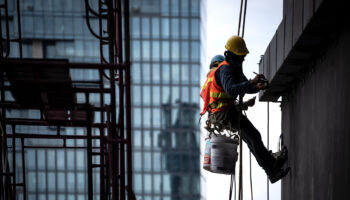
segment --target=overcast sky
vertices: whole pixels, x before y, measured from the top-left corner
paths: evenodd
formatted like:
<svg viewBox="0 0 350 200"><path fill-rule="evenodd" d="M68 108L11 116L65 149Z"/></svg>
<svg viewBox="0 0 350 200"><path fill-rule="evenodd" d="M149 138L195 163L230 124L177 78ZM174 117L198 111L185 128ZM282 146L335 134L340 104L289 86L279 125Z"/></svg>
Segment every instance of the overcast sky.
<svg viewBox="0 0 350 200"><path fill-rule="evenodd" d="M247 56L243 66L244 72L248 79L254 77L253 71L258 72L258 63L260 59L260 55L263 55L276 30L282 19L282 0L248 0L247 13L245 32L245 38L247 46L250 52ZM202 67L202 74L201 78L202 84L205 80L205 75L208 71L209 60L215 55L221 54L225 51L224 47L227 40L230 36L237 34L240 0L207 0L206 5L206 10L207 14L204 20L206 32L206 62ZM203 191L205 189L207 200L217 200L228 199L230 177L226 175L220 175L211 173L203 170L203 173L206 179L206 185L201 186ZM247 112L248 117L261 133L265 146L267 141L267 126L266 122L267 114L267 103L263 102L257 102L257 104ZM254 200L260 200L267 199L266 173L258 166L253 155L252 157L253 194ZM281 126L280 109L279 104L274 103L270 103L270 147L273 151L277 151L278 138L281 132ZM249 169L249 151L244 143L243 156L243 180L244 184L243 189L243 195L246 200L251 199L250 194ZM270 200L280 200L280 181L270 186ZM205 131L202 131L202 142L204 142ZM206 118L202 118L202 124L205 122ZM253 97L246 95L245 99ZM238 166L236 170L238 174Z"/></svg>

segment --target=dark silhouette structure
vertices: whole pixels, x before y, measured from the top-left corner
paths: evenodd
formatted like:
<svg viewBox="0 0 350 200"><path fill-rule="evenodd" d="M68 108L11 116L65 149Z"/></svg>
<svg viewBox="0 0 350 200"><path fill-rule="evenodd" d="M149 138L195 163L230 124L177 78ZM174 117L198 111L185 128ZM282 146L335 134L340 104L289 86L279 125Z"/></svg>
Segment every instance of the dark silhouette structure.
<svg viewBox="0 0 350 200"><path fill-rule="evenodd" d="M282 96L282 138L289 151L289 159L287 164L291 169L290 173L282 180L282 200L301 199L348 199L350 195L350 147L350 126L348 120L350 116L350 88L349 84L350 64L350 25L348 8L345 1L317 0L285 0L283 19L267 49L260 63L260 71L270 80L270 88L260 94L260 101L276 101Z"/></svg>

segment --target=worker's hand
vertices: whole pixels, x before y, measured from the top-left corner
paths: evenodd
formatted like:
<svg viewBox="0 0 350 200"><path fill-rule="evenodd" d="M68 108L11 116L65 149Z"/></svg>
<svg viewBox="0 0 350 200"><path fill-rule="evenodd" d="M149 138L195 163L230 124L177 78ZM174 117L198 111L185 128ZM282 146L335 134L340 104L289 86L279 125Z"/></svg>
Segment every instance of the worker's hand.
<svg viewBox="0 0 350 200"><path fill-rule="evenodd" d="M256 97L254 97L245 102L245 104L249 107L251 107L255 105L255 101Z"/></svg>
<svg viewBox="0 0 350 200"><path fill-rule="evenodd" d="M262 81L260 80L266 80L265 76L262 74L257 74L254 79L250 80L251 84L256 85L260 82Z"/></svg>
<svg viewBox="0 0 350 200"><path fill-rule="evenodd" d="M264 90L268 87L268 83L266 82L260 82L256 84L256 88L259 90Z"/></svg>

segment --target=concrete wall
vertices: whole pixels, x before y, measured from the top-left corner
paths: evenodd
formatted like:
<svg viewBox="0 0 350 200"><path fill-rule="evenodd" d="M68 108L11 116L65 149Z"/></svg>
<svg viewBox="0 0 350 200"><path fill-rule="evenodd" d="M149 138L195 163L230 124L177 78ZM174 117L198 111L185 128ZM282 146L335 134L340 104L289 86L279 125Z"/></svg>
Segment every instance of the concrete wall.
<svg viewBox="0 0 350 200"><path fill-rule="evenodd" d="M316 62L313 68L306 73L305 77L295 84L294 88L285 96L283 96L282 111L282 128L284 143L289 148L289 159L287 165L292 168L290 172L282 181L282 200L314 200L330 199L334 200L343 199L350 199L350 32L347 28L339 37L336 44L332 45L328 49Z"/></svg>

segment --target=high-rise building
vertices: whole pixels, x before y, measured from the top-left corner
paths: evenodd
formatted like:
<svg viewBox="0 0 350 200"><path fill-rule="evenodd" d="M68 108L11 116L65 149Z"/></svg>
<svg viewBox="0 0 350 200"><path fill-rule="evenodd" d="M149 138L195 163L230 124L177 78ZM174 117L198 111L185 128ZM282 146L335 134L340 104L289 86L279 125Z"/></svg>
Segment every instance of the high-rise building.
<svg viewBox="0 0 350 200"><path fill-rule="evenodd" d="M176 200L180 199L189 200L204 199L201 195L200 153L199 114L200 67L203 53L203 38L201 32L203 0L130 0L130 11L132 78L132 122L133 150L133 187L138 200ZM84 0L20 0L21 22L24 58L55 59L67 59L71 62L99 62L99 41L93 37L87 27ZM67 199L87 199L86 151L79 149L25 148L25 167L27 190L27 199L52 199L56 200ZM16 1L8 0L10 34L14 39L18 36L16 8ZM93 70L87 71L71 70L70 75L73 80L94 79L98 75ZM7 110L7 116L24 116L35 119L40 117L40 112L36 110L15 110ZM17 132L54 134L57 130L47 127L39 129L23 125ZM84 129L61 127L61 134L77 135L86 134ZM11 41L10 58L19 58L18 43ZM31 139L26 141L26 145L40 145L49 146L51 141ZM94 198L99 200L99 185L98 178L94 178ZM87 141L67 141L67 146L84 146ZM98 18L90 18L92 28L98 32ZM90 103L99 103L99 97L90 94ZM22 167L19 161L16 170L18 174L17 178L21 179ZM92 9L98 7L98 0L89 0ZM77 101L84 102L84 94L78 95ZM6 99L12 100L11 93L6 93ZM19 200L24 192L18 189ZM98 176L100 171L94 170L94 176ZM92 145L99 146L97 141ZM2 16L3 26L5 21ZM98 116L94 121L99 121ZM6 127L10 131L11 127Z"/></svg>
<svg viewBox="0 0 350 200"><path fill-rule="evenodd" d="M199 159L200 152L199 125L199 103L201 50L201 8L203 0L133 0L130 9L132 75L133 135L134 190L138 199L151 200L173 200L184 199L193 200L201 198L200 185L200 168Z"/></svg>

